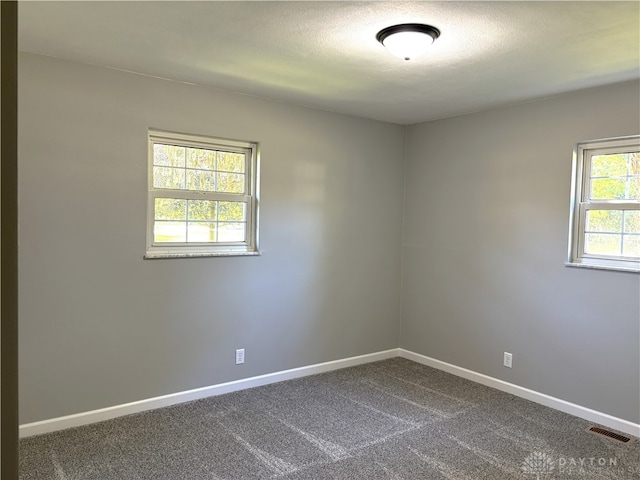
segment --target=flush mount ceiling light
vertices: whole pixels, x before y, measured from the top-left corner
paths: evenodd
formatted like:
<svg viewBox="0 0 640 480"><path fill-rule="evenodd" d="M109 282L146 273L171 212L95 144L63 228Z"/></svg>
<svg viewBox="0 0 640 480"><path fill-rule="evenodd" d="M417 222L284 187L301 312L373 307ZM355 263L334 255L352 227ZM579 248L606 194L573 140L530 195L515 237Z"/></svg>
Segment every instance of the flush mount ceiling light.
<svg viewBox="0 0 640 480"><path fill-rule="evenodd" d="M416 57L425 52L428 47L439 37L440 32L437 28L423 24L410 23L396 25L385 28L376 34L376 39L389 50L391 54L408 61Z"/></svg>

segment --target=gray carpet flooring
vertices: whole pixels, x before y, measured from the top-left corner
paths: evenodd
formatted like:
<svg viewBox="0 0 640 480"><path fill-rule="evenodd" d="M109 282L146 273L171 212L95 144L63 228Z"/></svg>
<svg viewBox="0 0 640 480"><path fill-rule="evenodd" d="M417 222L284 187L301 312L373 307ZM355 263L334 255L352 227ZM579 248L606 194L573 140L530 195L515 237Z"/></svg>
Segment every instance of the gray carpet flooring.
<svg viewBox="0 0 640 480"><path fill-rule="evenodd" d="M112 480L172 479L249 480L272 479L292 480L535 479L640 479L640 442L624 445L585 431L591 424L583 420L404 359L396 358L224 395L26 439L19 441L21 480L49 479L60 480Z"/></svg>

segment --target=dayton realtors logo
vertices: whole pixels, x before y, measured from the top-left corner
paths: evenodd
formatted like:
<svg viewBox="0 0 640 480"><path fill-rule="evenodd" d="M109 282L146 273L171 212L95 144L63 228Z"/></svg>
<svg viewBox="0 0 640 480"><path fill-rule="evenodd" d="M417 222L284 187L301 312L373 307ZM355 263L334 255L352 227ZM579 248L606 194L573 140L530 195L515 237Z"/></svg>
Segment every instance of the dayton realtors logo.
<svg viewBox="0 0 640 480"><path fill-rule="evenodd" d="M560 457L555 461L550 455L543 452L532 452L524 461L522 467L523 472L527 474L536 475L536 480L543 480L544 476L556 473L565 477L571 475L583 475L587 473L601 472L605 469L617 468L617 458L598 458L592 457L588 458Z"/></svg>

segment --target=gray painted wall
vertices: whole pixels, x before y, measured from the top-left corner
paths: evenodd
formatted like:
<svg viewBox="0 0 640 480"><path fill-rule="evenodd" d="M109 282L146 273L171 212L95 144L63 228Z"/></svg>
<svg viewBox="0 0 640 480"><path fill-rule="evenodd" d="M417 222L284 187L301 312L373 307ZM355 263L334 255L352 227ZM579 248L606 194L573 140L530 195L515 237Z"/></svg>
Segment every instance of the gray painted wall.
<svg viewBox="0 0 640 480"><path fill-rule="evenodd" d="M19 66L20 230L20 423L37 421L280 370L398 347L404 127L286 105L250 97L21 53ZM261 154L261 257L145 260L147 131L149 127L260 142ZM246 347L246 364L234 366L234 349Z"/></svg>
<svg viewBox="0 0 640 480"><path fill-rule="evenodd" d="M407 135L405 218L403 245L403 309L400 347L638 423L640 417L640 275L564 267L567 245L572 149L577 141L633 134L640 132L640 87L637 81L584 91L504 109L410 126ZM513 352L513 370L502 366L503 351Z"/></svg>
<svg viewBox="0 0 640 480"><path fill-rule="evenodd" d="M412 126L404 127L312 110L240 95L25 54L20 55L20 368L21 424L281 370L399 346L632 421L639 422L640 276L564 267L567 240L571 153L576 141L636 133L640 130L640 90L637 82L598 88L510 108ZM147 127L258 141L262 152L261 257L247 257L144 261ZM247 348L247 364L234 366L233 350ZM514 353L514 369L501 367L504 350ZM406 183L403 233L403 174ZM402 304L401 336L397 336Z"/></svg>

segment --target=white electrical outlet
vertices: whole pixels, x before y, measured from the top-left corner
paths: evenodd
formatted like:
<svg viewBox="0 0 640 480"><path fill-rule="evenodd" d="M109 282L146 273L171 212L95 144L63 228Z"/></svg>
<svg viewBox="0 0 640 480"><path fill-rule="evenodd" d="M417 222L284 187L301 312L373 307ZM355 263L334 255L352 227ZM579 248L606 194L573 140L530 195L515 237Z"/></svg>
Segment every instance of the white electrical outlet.
<svg viewBox="0 0 640 480"><path fill-rule="evenodd" d="M245 349L236 349L235 354L235 361L236 365L241 364L243 364L245 360Z"/></svg>
<svg viewBox="0 0 640 480"><path fill-rule="evenodd" d="M504 353L503 364L505 367L512 368L512 359L513 355L511 353L505 352Z"/></svg>

